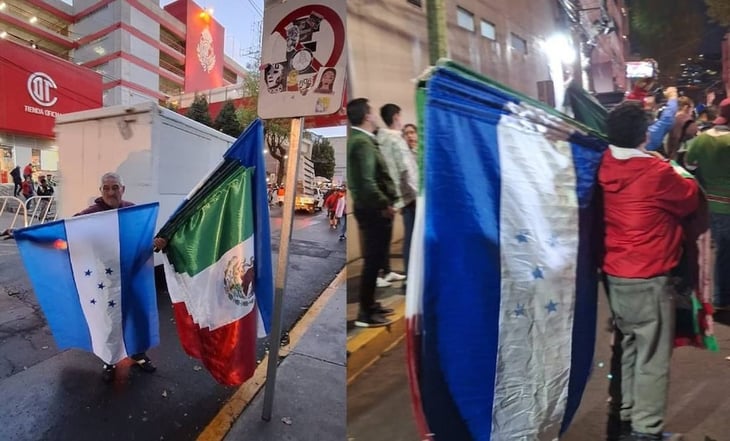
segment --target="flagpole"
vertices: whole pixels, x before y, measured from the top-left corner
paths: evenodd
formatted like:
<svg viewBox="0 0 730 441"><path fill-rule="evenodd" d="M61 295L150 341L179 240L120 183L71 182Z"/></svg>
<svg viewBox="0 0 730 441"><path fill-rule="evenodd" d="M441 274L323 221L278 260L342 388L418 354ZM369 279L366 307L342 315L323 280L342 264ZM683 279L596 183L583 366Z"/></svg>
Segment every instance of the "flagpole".
<svg viewBox="0 0 730 441"><path fill-rule="evenodd" d="M270 422L272 410L278 362L282 323L283 296L286 284L286 280L289 257L289 248L292 231L300 149L300 142L304 118L292 118L289 145L282 222L275 280L274 305L271 333L270 332L268 363L265 390L262 419Z"/></svg>

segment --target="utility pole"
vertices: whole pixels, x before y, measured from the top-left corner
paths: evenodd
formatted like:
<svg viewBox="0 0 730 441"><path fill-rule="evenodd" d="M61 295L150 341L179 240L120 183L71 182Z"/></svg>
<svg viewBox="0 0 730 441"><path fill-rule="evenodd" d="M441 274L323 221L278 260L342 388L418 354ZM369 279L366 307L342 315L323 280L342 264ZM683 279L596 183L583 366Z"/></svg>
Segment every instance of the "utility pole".
<svg viewBox="0 0 730 441"><path fill-rule="evenodd" d="M430 64L435 65L439 58L447 57L447 25L445 0L427 0L427 12L428 32Z"/></svg>

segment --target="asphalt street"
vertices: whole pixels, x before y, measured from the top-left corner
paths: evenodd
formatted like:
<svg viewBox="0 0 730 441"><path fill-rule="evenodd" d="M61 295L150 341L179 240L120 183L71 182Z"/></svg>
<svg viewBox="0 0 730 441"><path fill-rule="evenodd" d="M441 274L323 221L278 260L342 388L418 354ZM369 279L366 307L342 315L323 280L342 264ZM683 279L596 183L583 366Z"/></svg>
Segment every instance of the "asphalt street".
<svg viewBox="0 0 730 441"><path fill-rule="evenodd" d="M218 385L197 360L186 355L179 344L168 294L162 290L158 291L161 345L147 352L159 369L153 374L142 373L125 362L118 366L116 382L107 385L101 381L101 361L93 354L77 350L58 351L33 293L13 241L0 241L0 440L27 441L75 440L143 441L152 440L194 440L236 389ZM338 241L338 233L329 229L325 214L312 215L296 213L292 239L283 317L284 330L290 329L344 266L346 253L345 242ZM275 265L281 224L280 208L272 208L272 239ZM258 344L258 359L263 358L265 341Z"/></svg>
<svg viewBox="0 0 730 441"><path fill-rule="evenodd" d="M675 349L672 361L669 404L666 419L666 430L684 434L684 441L730 441L730 362L724 358L730 355L730 319L721 316L721 323L715 323L720 352L716 353L689 347ZM405 343L402 341L358 377L348 387L348 441L420 441L413 419L406 367ZM610 352L610 334L607 329L609 310L604 294L600 292L599 317L593 371L577 413L569 429L559 440L564 441L604 440L607 419Z"/></svg>

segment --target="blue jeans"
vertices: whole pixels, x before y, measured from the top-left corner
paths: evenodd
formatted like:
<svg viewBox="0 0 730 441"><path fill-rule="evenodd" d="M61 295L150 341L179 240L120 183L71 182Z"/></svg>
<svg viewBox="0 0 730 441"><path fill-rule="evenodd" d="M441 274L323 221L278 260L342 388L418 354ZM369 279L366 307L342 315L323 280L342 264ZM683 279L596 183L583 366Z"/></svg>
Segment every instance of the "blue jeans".
<svg viewBox="0 0 730 441"><path fill-rule="evenodd" d="M340 218L342 225L341 237L343 237L346 235L347 219L347 214L342 214L344 215Z"/></svg>
<svg viewBox="0 0 730 441"><path fill-rule="evenodd" d="M713 302L715 306L730 306L730 215L726 214L711 213L710 216L712 238L715 244L714 292L714 297Z"/></svg>
<svg viewBox="0 0 730 441"><path fill-rule="evenodd" d="M401 213L404 227L403 256L405 268L405 272L407 275L408 270L411 240L415 218L416 208L416 202L414 201L402 208Z"/></svg>

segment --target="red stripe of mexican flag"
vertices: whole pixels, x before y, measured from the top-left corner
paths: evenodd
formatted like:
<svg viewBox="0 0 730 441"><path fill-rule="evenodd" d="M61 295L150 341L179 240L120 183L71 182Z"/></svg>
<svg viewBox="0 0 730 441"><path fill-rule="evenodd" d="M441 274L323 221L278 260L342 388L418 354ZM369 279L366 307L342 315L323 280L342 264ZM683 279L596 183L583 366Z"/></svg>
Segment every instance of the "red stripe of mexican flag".
<svg viewBox="0 0 730 441"><path fill-rule="evenodd" d="M227 385L238 385L249 379L256 367L255 354L257 316L254 292L254 245L251 178L254 170L241 167L234 170L198 204L188 219L183 220L170 239L166 252L165 270L169 293L173 303L178 331L184 350L191 356L199 358L218 382Z"/></svg>

